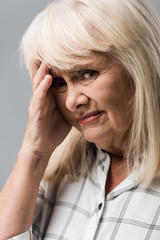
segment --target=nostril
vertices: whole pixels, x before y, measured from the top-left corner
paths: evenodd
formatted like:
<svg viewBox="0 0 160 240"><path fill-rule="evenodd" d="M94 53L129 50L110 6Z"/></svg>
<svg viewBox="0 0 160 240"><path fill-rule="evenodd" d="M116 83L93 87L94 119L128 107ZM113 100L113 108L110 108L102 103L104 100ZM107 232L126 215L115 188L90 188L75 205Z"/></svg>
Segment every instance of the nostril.
<svg viewBox="0 0 160 240"><path fill-rule="evenodd" d="M75 111L75 110L83 105L86 105L89 101L89 97L88 99L87 95L83 94L81 90L78 88L73 88L75 89L70 90L72 89L68 89L68 91L66 99L66 106L68 110L72 112Z"/></svg>

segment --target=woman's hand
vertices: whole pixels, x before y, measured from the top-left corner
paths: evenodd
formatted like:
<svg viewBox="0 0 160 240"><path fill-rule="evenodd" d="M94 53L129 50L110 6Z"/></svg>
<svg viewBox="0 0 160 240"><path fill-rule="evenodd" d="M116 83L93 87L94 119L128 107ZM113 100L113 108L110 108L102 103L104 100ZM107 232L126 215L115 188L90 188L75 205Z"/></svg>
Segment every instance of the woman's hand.
<svg viewBox="0 0 160 240"><path fill-rule="evenodd" d="M49 73L49 68L46 63L43 62L40 66L35 76L34 77L32 73L32 81L33 95L30 103L28 115L28 122L24 139L22 146L23 152L28 151L40 157L48 159L52 153L55 148L63 141L71 129L71 125L65 120L59 111L56 104L53 91L50 87L52 83L52 77Z"/></svg>
<svg viewBox="0 0 160 240"><path fill-rule="evenodd" d="M46 63L42 63L36 74L32 79L33 91L33 95L30 104L28 116L28 122L22 146L18 155L16 163L13 170L0 195L0 239L3 240L7 239L26 231L31 226L33 219L36 204L36 200L38 192L39 184L42 178L49 159L53 151L64 139L72 127L63 117L60 113L55 102L53 91L50 87L52 82L52 78L49 74L49 68Z"/></svg>

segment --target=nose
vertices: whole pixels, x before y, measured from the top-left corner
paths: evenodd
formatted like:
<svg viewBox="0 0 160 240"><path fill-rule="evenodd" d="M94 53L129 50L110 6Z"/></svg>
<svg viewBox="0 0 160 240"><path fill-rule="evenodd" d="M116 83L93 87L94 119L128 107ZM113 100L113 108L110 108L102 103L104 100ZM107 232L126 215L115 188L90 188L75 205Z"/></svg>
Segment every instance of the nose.
<svg viewBox="0 0 160 240"><path fill-rule="evenodd" d="M84 93L83 89L80 88L82 87L72 84L74 85L68 86L68 88L66 100L66 106L69 111L72 112L76 111L79 107L88 103L89 101L89 97Z"/></svg>

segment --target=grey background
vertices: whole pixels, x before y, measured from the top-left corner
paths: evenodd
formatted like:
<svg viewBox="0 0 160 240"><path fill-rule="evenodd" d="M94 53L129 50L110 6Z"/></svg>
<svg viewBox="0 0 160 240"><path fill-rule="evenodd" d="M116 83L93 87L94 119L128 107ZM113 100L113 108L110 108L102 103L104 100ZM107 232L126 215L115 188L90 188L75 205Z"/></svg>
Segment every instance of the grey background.
<svg viewBox="0 0 160 240"><path fill-rule="evenodd" d="M30 82L29 75L26 70L20 67L18 51L19 44L22 36L25 30L32 20L51 0L4 0L0 0L0 164L0 190L1 190L11 171L13 167L17 157L18 152L20 148L24 133L27 122L27 117L28 107L31 95L31 86ZM160 16L160 0L150 0L150 2L159 14Z"/></svg>

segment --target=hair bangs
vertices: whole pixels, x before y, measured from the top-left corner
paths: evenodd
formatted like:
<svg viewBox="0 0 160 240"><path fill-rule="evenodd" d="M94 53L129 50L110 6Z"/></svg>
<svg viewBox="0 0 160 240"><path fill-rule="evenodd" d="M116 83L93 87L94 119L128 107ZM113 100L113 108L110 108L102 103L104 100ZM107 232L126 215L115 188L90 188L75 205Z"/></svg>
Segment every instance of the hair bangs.
<svg viewBox="0 0 160 240"><path fill-rule="evenodd" d="M107 40L106 34L104 33L105 29L96 23L94 25L94 19L91 13L85 5L85 3L80 5L75 4L76 1L70 1L70 4L65 4L65 1L61 1L57 3L55 2L51 3L44 11L37 16L28 29L25 34L22 41L21 47L25 60L28 69L32 69L34 67L38 68L41 62L44 61L50 65L61 70L69 70L76 65L76 58L83 56L89 56L91 51L108 53L111 48L111 41ZM73 4L71 9L70 5L71 2ZM77 11L79 12L77 15Z"/></svg>
<svg viewBox="0 0 160 240"><path fill-rule="evenodd" d="M60 0L52 2L42 13L40 13L32 23L26 32L22 41L21 48L27 68L31 71L33 67L37 69L42 61L44 61L53 67L62 70L70 70L76 66L80 57L89 57L91 52L101 52L106 54L121 63L132 80L135 87L134 107L132 128L127 147L127 158L129 165L139 172L140 182L146 184L150 183L153 179L160 171L160 151L159 147L160 137L160 130L159 126L160 118L160 112L159 108L160 102L160 67L160 35L159 31L160 27L160 23L159 19L155 13L145 0L99 0L95 1L91 0Z"/></svg>

